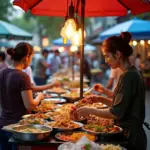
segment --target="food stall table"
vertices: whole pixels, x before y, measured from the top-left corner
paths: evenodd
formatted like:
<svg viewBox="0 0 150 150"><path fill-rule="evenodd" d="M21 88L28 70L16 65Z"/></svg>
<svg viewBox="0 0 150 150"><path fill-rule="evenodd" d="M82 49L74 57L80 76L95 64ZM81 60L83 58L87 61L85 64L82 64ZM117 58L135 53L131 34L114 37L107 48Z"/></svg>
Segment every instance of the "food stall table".
<svg viewBox="0 0 150 150"><path fill-rule="evenodd" d="M60 141L55 138L54 138L53 134L51 135L46 139L42 141L34 142L25 142L17 140L15 140L12 136L9 141L9 142L13 144L13 145L15 144L17 146L17 150L57 150L59 145L65 142L61 141ZM120 138L119 136L114 139L116 140L112 139L107 140L104 138L98 137L98 140L97 138L96 143L103 144L109 144L120 145L124 147L126 147L127 143L127 141L125 141L122 137Z"/></svg>

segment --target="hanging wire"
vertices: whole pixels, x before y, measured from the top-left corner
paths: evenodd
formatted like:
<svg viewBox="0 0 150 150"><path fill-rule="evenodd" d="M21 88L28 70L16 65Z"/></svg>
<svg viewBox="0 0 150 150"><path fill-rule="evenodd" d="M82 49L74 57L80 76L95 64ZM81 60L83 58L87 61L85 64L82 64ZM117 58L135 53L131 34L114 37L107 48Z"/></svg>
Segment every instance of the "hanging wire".
<svg viewBox="0 0 150 150"><path fill-rule="evenodd" d="M75 11L77 15L78 13L78 11L80 0L75 0L77 1L75 9L77 9Z"/></svg>
<svg viewBox="0 0 150 150"><path fill-rule="evenodd" d="M65 21L67 17L68 19L68 12L69 14L68 7L69 7L68 0L67 1L67 11Z"/></svg>

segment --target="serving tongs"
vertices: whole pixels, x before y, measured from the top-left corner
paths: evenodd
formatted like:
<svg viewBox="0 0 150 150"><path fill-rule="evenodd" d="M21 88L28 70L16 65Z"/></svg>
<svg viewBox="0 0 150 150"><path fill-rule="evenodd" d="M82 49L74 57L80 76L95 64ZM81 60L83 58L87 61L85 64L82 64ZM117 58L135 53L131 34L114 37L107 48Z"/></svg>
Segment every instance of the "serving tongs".
<svg viewBox="0 0 150 150"><path fill-rule="evenodd" d="M93 90L95 88L93 87L91 88L90 88L85 92L84 93L85 96L89 95Z"/></svg>
<svg viewBox="0 0 150 150"><path fill-rule="evenodd" d="M7 126L3 126L2 130L8 131L9 132L13 132L13 130L14 132L13 127L17 127L21 125L17 123L14 124L8 125Z"/></svg>

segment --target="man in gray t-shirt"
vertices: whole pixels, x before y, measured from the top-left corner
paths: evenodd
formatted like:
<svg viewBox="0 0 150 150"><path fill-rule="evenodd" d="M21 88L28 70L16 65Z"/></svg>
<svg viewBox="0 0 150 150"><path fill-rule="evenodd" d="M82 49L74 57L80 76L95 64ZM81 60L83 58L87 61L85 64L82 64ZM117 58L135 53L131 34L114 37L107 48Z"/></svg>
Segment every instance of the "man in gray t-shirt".
<svg viewBox="0 0 150 150"><path fill-rule="evenodd" d="M46 76L45 72L47 67L49 66L46 61L46 57L48 56L48 52L47 50L43 50L42 53L42 54L35 58L34 63L34 68L33 72L34 80L37 86L38 85L42 85L46 84Z"/></svg>

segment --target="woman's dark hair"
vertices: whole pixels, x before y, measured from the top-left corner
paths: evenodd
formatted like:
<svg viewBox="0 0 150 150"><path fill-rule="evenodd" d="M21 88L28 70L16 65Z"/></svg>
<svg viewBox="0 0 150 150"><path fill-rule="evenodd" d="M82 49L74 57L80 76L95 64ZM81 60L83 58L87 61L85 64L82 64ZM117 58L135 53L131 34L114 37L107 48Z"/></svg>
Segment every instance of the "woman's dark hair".
<svg viewBox="0 0 150 150"><path fill-rule="evenodd" d="M15 48L9 48L7 49L7 53L10 55L12 60L16 61L20 61L23 57L32 55L33 53L33 45L32 47L29 43L23 42L21 42L17 44Z"/></svg>
<svg viewBox="0 0 150 150"><path fill-rule="evenodd" d="M106 51L110 52L114 54L117 52L115 51L120 51L123 55L125 57L130 57L128 56L132 55L133 51L132 47L129 45L130 39L131 41L132 35L128 32L123 32L119 35L121 36L113 36L105 40L102 45L102 49L105 51Z"/></svg>

